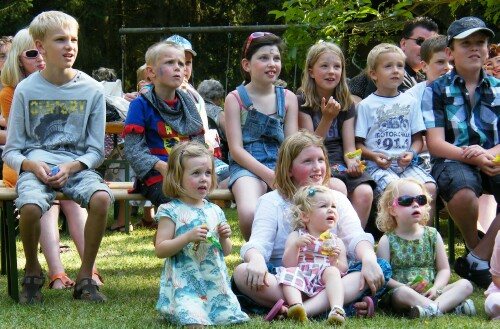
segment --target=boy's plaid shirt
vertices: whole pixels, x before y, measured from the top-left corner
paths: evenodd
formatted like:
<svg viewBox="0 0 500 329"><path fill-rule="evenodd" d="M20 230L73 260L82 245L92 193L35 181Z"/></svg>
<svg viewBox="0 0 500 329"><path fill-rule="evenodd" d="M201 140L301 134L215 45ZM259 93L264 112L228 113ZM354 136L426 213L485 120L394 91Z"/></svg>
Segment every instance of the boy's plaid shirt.
<svg viewBox="0 0 500 329"><path fill-rule="evenodd" d="M454 70L442 76L427 87L424 93L422 101L422 110L426 129L440 127L445 129L445 141L459 147L473 145L479 145L486 149L490 149L499 143L500 119L500 80L486 74L481 69L479 85L476 87L475 104L471 111L470 98L462 77Z"/></svg>

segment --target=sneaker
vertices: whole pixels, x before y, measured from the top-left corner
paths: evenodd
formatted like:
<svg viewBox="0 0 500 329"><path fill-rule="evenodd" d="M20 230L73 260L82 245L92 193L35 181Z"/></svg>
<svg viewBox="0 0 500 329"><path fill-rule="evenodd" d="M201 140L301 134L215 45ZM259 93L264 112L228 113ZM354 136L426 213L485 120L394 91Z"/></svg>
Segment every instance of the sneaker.
<svg viewBox="0 0 500 329"><path fill-rule="evenodd" d="M477 270L474 269L474 264L471 268L471 266L465 257L460 257L455 260L454 268L455 272L461 277L473 282L478 286L486 290L492 281L490 269Z"/></svg>
<svg viewBox="0 0 500 329"><path fill-rule="evenodd" d="M437 304L431 304L426 307L422 307L417 305L416 306L412 306L409 313L409 317L412 319L425 319L440 316L442 315L442 313L439 309Z"/></svg>
<svg viewBox="0 0 500 329"><path fill-rule="evenodd" d="M474 304L474 302L470 299L466 299L466 300L456 307L454 313L463 315L472 316L476 315L476 310Z"/></svg>

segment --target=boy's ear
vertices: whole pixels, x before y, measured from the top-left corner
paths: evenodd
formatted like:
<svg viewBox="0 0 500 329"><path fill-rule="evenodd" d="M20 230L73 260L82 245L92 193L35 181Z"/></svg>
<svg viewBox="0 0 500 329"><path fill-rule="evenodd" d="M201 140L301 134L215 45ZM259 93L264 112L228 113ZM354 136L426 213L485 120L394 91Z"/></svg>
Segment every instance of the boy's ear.
<svg viewBox="0 0 500 329"><path fill-rule="evenodd" d="M42 55L45 54L45 50L41 41L39 40L35 40L35 46L37 49Z"/></svg>
<svg viewBox="0 0 500 329"><path fill-rule="evenodd" d="M422 71L427 74L428 72L428 64L426 62L422 60L420 63L422 68Z"/></svg>
<svg viewBox="0 0 500 329"><path fill-rule="evenodd" d="M452 49L450 47L446 47L445 49L445 53L448 58L448 61L451 63L454 59L452 52Z"/></svg>
<svg viewBox="0 0 500 329"><path fill-rule="evenodd" d="M150 79L155 77L155 74L151 66L146 66L145 72L146 70L147 79Z"/></svg>
<svg viewBox="0 0 500 329"><path fill-rule="evenodd" d="M370 77L373 81L374 82L376 82L377 78L376 75L376 71L372 69L370 69L368 73Z"/></svg>

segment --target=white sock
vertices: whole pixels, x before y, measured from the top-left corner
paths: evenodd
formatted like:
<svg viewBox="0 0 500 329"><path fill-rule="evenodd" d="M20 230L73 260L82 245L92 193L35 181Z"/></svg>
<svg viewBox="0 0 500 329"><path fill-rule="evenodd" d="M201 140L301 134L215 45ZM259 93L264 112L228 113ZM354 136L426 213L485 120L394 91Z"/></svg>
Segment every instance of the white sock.
<svg viewBox="0 0 500 329"><path fill-rule="evenodd" d="M472 269L479 270L489 269L490 268L487 260L484 260L480 258L473 254L473 252L469 252L469 253L466 257L467 260L471 266Z"/></svg>

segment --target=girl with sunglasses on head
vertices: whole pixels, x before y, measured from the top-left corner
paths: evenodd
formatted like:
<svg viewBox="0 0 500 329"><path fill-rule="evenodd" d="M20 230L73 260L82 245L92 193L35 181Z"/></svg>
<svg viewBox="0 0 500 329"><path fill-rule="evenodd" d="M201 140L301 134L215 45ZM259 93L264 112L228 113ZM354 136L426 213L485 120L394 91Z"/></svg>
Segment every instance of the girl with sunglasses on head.
<svg viewBox="0 0 500 329"><path fill-rule="evenodd" d="M376 222L379 229L385 233L378 243L377 256L386 260L391 264L393 273L388 285L389 290L379 304L397 312L408 313L409 317L422 319L439 316L449 312L472 316L476 314L474 304L471 299L466 299L473 291L472 284L464 278L448 285L450 277L450 269L444 244L442 238L435 228L426 226L430 210L429 201L430 197L422 182L412 178L402 178L389 184L379 199L378 212Z"/></svg>
<svg viewBox="0 0 500 329"><path fill-rule="evenodd" d="M65 289L74 287L74 281L69 278L61 261L60 254L67 246L60 247L58 221L60 206L66 216L70 233L80 257L83 257L84 247L84 229L87 216L87 211L72 200L60 200L58 205L54 204L41 218L40 245L47 262L49 280L49 288L56 289ZM27 28L17 32L12 41L12 45L1 73L1 80L4 87L0 93L1 112L3 117L8 120L15 89L20 82L30 75L45 68L45 62L42 56L36 48L33 40ZM16 187L18 174L4 163L3 168L3 181L6 187ZM103 282L95 267L93 273L93 279L101 286Z"/></svg>
<svg viewBox="0 0 500 329"><path fill-rule="evenodd" d="M298 109L297 100L294 93L274 85L281 71L281 60L282 40L276 35L266 32L255 32L250 35L244 43L241 64L241 71L245 82L227 96L225 102L226 128L229 151L229 158L230 174L229 187L233 193L237 206L240 229L245 240L249 240L257 199L273 187L275 176L273 171L278 157L278 150L285 137L290 135L298 130Z"/></svg>

